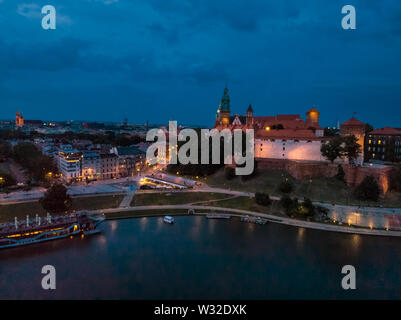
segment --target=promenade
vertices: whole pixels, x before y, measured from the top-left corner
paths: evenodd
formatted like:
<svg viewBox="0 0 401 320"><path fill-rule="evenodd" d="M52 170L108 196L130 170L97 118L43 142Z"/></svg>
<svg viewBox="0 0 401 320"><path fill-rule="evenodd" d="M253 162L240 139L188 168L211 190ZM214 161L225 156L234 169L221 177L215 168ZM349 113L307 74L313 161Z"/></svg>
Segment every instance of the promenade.
<svg viewBox="0 0 401 320"><path fill-rule="evenodd" d="M184 204L186 205L161 205L141 206L122 208L116 208L99 210L99 212L107 214L113 214L115 213L118 218L118 213L136 211L159 210L180 210L184 209L187 210L194 209L196 214L201 214L206 215L206 213L199 213L198 210L215 211L217 212L228 213L234 216L250 215L264 218L271 222L298 227L334 232L339 232L351 234L357 234L375 236L386 236L401 237L401 231L368 229L334 225L300 220L282 217L274 215L239 209L216 207L211 206L193 205Z"/></svg>

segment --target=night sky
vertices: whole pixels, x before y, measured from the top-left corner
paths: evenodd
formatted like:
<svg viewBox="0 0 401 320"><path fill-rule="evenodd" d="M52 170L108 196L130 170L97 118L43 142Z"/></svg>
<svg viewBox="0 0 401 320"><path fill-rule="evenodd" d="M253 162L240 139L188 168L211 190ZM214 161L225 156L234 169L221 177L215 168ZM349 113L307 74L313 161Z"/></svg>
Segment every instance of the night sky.
<svg viewBox="0 0 401 320"><path fill-rule="evenodd" d="M213 125L217 108L226 83L230 91L232 113L244 113L248 105L253 104L255 115L302 114L313 106L321 110L321 125L335 125L348 119L355 111L359 119L376 127L389 126L401 127L401 2L397 0L240 0L48 0L40 1L0 0L0 119L14 118L16 108L21 111L26 119L63 120L121 121L126 117L133 123L164 123L173 119L183 124ZM357 15L357 30L343 30L341 26L341 7L347 4L355 5ZM47 4L54 5L57 11L57 30L44 30L41 26L41 7Z"/></svg>

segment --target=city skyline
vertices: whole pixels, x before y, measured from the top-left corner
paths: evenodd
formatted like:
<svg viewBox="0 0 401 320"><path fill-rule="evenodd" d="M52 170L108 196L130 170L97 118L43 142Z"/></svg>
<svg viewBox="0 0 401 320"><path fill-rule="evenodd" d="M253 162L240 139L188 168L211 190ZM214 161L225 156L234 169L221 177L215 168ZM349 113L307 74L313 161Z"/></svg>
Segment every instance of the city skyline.
<svg viewBox="0 0 401 320"><path fill-rule="evenodd" d="M397 60L401 53L400 24L401 5L394 0L379 5L372 1L353 1L357 14L357 30L345 30L341 29L341 4L310 0L302 3L287 1L279 4L260 1L218 2L206 1L201 4L187 1L173 1L167 6L161 1L90 1L50 2L57 10L57 30L42 30L41 25L43 0L27 4L4 0L0 4L0 49L2 53L0 60L0 119L12 119L16 109L21 110L26 119L61 120L80 119L121 122L126 117L133 123L167 123L169 119L184 124L213 126L215 112L224 88L228 83L232 104L232 113L242 114L251 103L259 115L292 114L303 114L312 107L319 108L324 126L332 126L345 121L356 111L359 119L376 127L392 126L399 127L401 92L398 77L401 67Z"/></svg>

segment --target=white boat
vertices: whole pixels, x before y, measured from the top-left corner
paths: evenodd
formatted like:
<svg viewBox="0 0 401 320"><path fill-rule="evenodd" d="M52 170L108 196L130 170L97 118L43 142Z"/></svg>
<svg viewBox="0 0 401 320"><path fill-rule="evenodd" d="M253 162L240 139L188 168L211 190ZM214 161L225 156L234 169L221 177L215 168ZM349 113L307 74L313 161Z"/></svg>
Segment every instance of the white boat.
<svg viewBox="0 0 401 320"><path fill-rule="evenodd" d="M165 216L163 220L165 223L173 224L174 222L174 218L170 216Z"/></svg>

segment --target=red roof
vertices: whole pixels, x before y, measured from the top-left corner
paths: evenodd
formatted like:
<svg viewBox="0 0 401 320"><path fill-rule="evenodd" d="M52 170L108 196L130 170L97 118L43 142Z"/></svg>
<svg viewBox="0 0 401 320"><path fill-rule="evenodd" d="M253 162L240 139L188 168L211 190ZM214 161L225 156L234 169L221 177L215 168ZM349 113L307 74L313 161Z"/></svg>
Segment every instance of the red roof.
<svg viewBox="0 0 401 320"><path fill-rule="evenodd" d="M352 117L352 118L342 124L341 126L365 126L365 123L362 122L358 120L354 117Z"/></svg>
<svg viewBox="0 0 401 320"><path fill-rule="evenodd" d="M401 135L401 130L389 127L385 127L383 128L377 129L373 131L369 132L369 134L380 135Z"/></svg>
<svg viewBox="0 0 401 320"><path fill-rule="evenodd" d="M306 113L308 114L313 112L320 113L317 109L313 108L311 109Z"/></svg>
<svg viewBox="0 0 401 320"><path fill-rule="evenodd" d="M278 115L277 114L276 119L280 121L283 120L296 120L301 119L300 115Z"/></svg>

